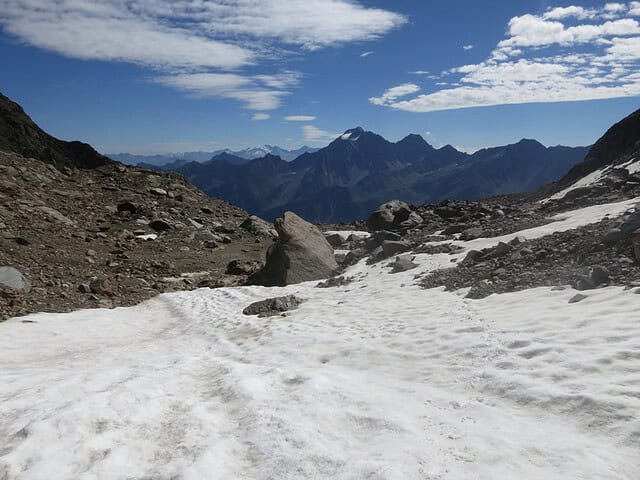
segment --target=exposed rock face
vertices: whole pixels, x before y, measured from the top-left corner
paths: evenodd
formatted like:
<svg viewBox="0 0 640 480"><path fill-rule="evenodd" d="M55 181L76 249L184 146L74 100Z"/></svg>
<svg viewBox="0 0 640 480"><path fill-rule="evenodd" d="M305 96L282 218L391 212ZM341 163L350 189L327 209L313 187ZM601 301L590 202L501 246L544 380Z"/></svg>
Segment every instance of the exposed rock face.
<svg viewBox="0 0 640 480"><path fill-rule="evenodd" d="M280 239L268 250L265 267L250 278L248 283L268 286L280 286L307 281L324 279L334 274L339 268L334 256L333 249L318 228L291 212L285 212L282 218L276 219L275 227Z"/></svg>

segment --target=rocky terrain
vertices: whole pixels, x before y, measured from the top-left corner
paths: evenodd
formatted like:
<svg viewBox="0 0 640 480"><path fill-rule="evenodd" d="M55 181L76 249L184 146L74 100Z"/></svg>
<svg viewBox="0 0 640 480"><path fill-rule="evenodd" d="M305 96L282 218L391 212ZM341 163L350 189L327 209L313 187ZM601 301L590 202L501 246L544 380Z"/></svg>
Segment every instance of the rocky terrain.
<svg viewBox="0 0 640 480"><path fill-rule="evenodd" d="M225 202L208 197L193 187L180 176L111 163L92 169L66 168L59 170L38 160L0 151L0 266L10 266L22 274L28 285L19 289L3 288L0 292L0 318L38 311L62 312L82 308L131 305L165 291L211 286L238 284L260 267L273 232L267 224L249 218L247 213Z"/></svg>
<svg viewBox="0 0 640 480"><path fill-rule="evenodd" d="M631 288L640 286L640 205L628 209L622 217L607 219L589 225L552 234L539 239L515 238L488 249L468 251L460 262L458 256L465 249L465 242L477 239L499 237L548 224L564 212L592 206L640 198L640 110L614 126L596 143L585 160L559 181L534 192L490 198L479 202L459 202L449 201L417 207L394 201L381 205L364 224L332 225L332 229L358 230L365 228L374 233L367 239L332 234L329 238L334 247L349 252L339 257L345 267L365 258L370 262L387 261L393 272L412 269L411 256L401 254L451 254L452 268L437 271L415 280L425 288L445 286L449 290L468 289L468 298L482 298L495 293L503 293L543 286L571 286L579 290L587 290L610 285L621 285Z"/></svg>
<svg viewBox="0 0 640 480"><path fill-rule="evenodd" d="M368 263L383 262L393 273L414 269L414 254L450 254L452 268L435 271L414 280L425 288L467 289L469 299L541 286L572 286L582 291L608 285L638 286L640 279L640 211L630 205L625 215L535 239L513 238L488 248L470 251L465 242L508 235L549 224L563 212L640 197L640 116L637 112L610 129L579 164L565 177L534 192L493 197L480 201L451 201L413 206L397 200L384 203L363 222L319 226L326 234L293 213L286 213L274 226L226 202L206 196L179 174L127 166L100 156L88 146L81 147L85 155L75 156L69 142L62 142L41 131L18 106L1 97L3 144L14 151L0 151L0 319L38 311L64 312L80 308L128 306L166 291L248 284L271 286L329 278L318 285L327 288L349 284L350 278L339 273L365 258Z"/></svg>

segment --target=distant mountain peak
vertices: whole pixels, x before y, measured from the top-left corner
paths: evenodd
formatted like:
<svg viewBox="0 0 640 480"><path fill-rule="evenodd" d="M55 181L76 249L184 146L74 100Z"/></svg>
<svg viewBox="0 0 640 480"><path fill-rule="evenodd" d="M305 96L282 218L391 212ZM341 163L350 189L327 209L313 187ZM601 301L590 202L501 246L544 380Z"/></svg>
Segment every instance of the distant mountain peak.
<svg viewBox="0 0 640 480"><path fill-rule="evenodd" d="M350 140L355 141L365 132L363 128L358 126L358 127L353 128L345 131L340 137L341 140Z"/></svg>

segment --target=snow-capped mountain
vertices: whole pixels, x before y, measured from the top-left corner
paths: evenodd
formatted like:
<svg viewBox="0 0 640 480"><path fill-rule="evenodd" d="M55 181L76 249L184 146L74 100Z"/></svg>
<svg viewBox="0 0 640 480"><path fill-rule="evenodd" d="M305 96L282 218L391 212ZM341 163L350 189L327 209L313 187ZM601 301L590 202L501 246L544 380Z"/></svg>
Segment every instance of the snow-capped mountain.
<svg viewBox="0 0 640 480"><path fill-rule="evenodd" d="M223 149L212 151L181 152L175 153L151 155L139 155L127 153L117 153L107 154L108 157L126 164L134 165L143 164L149 166L162 166L178 162L182 163L197 162L201 163L206 162L216 156L223 154L229 154L247 160L251 160L263 157L268 154L279 156L286 161L291 161L305 153L317 151L319 149L310 147L305 145L297 149L289 150L276 146L268 145L264 145L260 147L253 147L235 151L231 149Z"/></svg>

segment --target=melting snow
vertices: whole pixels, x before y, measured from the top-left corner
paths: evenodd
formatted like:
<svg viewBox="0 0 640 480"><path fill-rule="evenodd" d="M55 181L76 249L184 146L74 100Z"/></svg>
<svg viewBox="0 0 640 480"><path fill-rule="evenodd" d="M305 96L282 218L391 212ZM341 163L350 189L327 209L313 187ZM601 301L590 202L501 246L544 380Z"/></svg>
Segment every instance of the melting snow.
<svg viewBox="0 0 640 480"><path fill-rule="evenodd" d="M631 160L620 165L607 167L595 171L583 177L568 187L545 199L540 201L540 203L546 203L552 200L556 200L564 198L569 192L579 188L591 186L599 181L607 175L611 170L615 169L626 168L630 174L636 173L640 171L640 160L634 159Z"/></svg>
<svg viewBox="0 0 640 480"><path fill-rule="evenodd" d="M413 285L414 271L390 275L386 266L359 263L348 274L356 280L346 287L318 290L313 282L281 288L243 287L167 294L132 308L32 315L0 324L0 479L321 479L540 479L544 478L635 479L640 468L640 350L639 295L613 287L589 292L589 298L577 304L567 303L574 291L543 288L474 300L438 289L425 290ZM288 316L267 319L243 316L241 310L253 301L290 292L308 300ZM579 210L549 225L521 233L530 238L624 212L631 201ZM417 255L422 272L450 265L451 255ZM500 239L479 239L466 245L475 249Z"/></svg>

